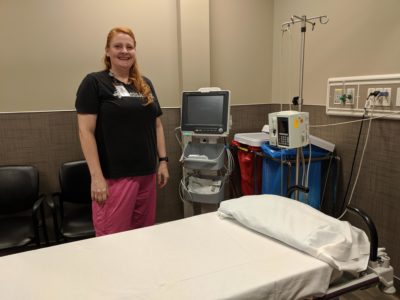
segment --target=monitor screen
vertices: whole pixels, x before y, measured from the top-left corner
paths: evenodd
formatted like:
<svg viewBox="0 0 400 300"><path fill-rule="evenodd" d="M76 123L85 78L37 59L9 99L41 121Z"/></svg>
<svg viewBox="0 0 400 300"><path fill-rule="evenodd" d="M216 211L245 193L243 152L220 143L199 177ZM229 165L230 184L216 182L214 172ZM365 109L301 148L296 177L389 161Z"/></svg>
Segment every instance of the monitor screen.
<svg viewBox="0 0 400 300"><path fill-rule="evenodd" d="M289 134L289 121L287 117L279 117L277 118L278 126L278 133L281 134Z"/></svg>
<svg viewBox="0 0 400 300"><path fill-rule="evenodd" d="M194 92L183 92L181 115L181 131L189 131L201 134L223 134L228 133L229 98L229 91L219 91L201 92L198 91Z"/></svg>

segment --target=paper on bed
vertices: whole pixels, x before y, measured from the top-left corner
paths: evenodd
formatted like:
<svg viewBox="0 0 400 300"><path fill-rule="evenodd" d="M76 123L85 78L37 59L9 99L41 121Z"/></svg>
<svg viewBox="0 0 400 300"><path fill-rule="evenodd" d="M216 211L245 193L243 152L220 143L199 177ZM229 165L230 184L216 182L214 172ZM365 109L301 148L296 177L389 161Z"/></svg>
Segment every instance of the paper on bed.
<svg viewBox="0 0 400 300"><path fill-rule="evenodd" d="M256 196L246 196L221 202L218 212L220 216L235 219L245 226L281 241L326 262L333 267L341 271L359 272L365 270L368 264L370 244L366 233L345 221L341 221L324 214L317 210L301 202L275 195L258 195Z"/></svg>

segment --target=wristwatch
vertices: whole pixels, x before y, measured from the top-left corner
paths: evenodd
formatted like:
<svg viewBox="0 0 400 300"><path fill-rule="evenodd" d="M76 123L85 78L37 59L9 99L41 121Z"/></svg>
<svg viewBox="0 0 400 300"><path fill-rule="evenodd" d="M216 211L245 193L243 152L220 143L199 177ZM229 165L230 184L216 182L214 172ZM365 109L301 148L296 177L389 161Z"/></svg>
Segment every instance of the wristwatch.
<svg viewBox="0 0 400 300"><path fill-rule="evenodd" d="M159 157L158 161L159 159L159 162L163 161L168 162L169 161L167 156L163 157Z"/></svg>

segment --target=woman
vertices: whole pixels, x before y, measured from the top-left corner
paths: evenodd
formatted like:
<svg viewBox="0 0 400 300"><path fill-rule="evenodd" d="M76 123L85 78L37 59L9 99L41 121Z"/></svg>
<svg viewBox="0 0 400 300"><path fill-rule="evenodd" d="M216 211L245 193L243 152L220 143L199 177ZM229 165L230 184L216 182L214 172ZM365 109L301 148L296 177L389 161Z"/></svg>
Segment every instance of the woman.
<svg viewBox="0 0 400 300"><path fill-rule="evenodd" d="M118 27L111 30L108 35L105 50L104 62L106 67L103 71L91 73L85 77L78 89L76 103L76 108L78 115L79 136L83 153L88 164L91 176L91 190L94 228L97 236L109 234L146 226L153 225L155 221L156 199L156 179L160 187L164 187L169 179L164 133L160 118L162 114L153 85L149 79L141 76L136 59L136 42L134 34L129 28ZM157 156L159 161L157 170Z"/></svg>

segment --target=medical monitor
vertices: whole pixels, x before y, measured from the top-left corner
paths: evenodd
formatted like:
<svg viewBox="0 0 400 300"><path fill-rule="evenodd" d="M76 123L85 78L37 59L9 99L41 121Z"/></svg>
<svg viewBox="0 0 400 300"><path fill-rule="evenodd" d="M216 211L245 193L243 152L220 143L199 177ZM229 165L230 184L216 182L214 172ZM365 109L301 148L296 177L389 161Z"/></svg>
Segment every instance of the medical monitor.
<svg viewBox="0 0 400 300"><path fill-rule="evenodd" d="M182 95L181 120L181 132L191 132L192 134L207 135L222 135L226 136L229 132L229 110L230 102L229 91L220 90L216 91L184 91Z"/></svg>

